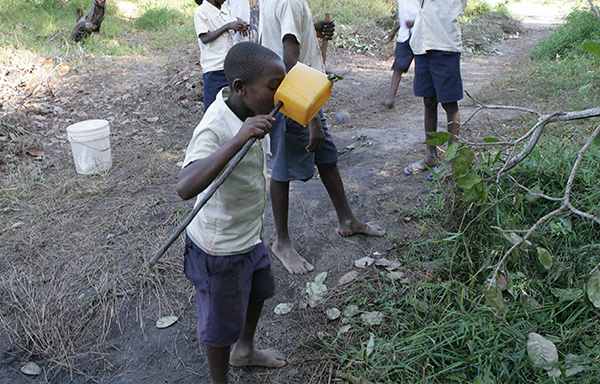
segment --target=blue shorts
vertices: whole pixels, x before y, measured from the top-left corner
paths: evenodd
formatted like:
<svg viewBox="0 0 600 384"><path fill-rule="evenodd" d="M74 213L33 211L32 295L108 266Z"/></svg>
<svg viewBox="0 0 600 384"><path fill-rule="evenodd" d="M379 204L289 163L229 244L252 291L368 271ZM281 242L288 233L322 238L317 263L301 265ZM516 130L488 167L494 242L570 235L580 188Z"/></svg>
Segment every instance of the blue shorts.
<svg viewBox="0 0 600 384"><path fill-rule="evenodd" d="M445 51L429 50L423 55L415 55L414 95L420 97L435 97L439 103L448 103L455 102L463 98L463 87L460 69L460 52L449 52Z"/></svg>
<svg viewBox="0 0 600 384"><path fill-rule="evenodd" d="M206 111L211 104L215 101L216 97L220 90L228 85L225 73L222 69L217 71L213 71L207 72L203 74L203 86L204 88L203 93L204 111Z"/></svg>
<svg viewBox="0 0 600 384"><path fill-rule="evenodd" d="M286 182L296 180L307 181L313 177L315 165L336 165L338 161L338 154L337 149L329 132L322 111L318 111L318 115L322 123L325 136L323 147L315 152L307 152L305 148L309 143L309 128L303 126L299 123L279 113L276 117L277 120L273 123L270 134L272 155L270 159L270 163L272 171L271 175L272 179L281 182Z"/></svg>
<svg viewBox="0 0 600 384"><path fill-rule="evenodd" d="M228 256L213 256L206 253L193 242L190 238L186 235L184 258L184 273L196 288L198 317L197 328L198 340L205 345L218 348L227 347L238 341L245 324L248 305L249 301L264 301L274 295L274 277L265 243L261 242L250 251L243 254Z"/></svg>
<svg viewBox="0 0 600 384"><path fill-rule="evenodd" d="M413 60L414 56L413 52L409 44L410 39L404 42L400 43L396 43L395 52L395 58L394 62L392 66L392 70L400 69L402 72L406 73L410 67Z"/></svg>

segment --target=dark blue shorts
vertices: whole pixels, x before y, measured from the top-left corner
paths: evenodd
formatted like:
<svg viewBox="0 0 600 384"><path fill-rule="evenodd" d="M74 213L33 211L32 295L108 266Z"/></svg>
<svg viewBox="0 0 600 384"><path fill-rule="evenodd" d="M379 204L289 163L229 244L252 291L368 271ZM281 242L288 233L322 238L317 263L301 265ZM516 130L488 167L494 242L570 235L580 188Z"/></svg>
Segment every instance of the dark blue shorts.
<svg viewBox="0 0 600 384"><path fill-rule="evenodd" d="M299 123L285 116L280 113L276 116L276 120L273 124L270 134L272 155L270 159L270 163L272 171L271 175L272 179L281 182L286 182L294 180L298 180L307 181L313 177L315 165L336 165L338 161L338 154L337 149L329 132L322 111L318 111L318 115L321 119L325 136L325 140L322 148L314 152L306 152L306 147L309 143L309 128L303 126Z"/></svg>
<svg viewBox="0 0 600 384"><path fill-rule="evenodd" d="M211 104L215 101L216 97L220 90L228 85L225 73L222 69L217 71L213 71L207 72L203 74L204 86L203 84L204 89L203 93L204 111L206 111Z"/></svg>
<svg viewBox="0 0 600 384"><path fill-rule="evenodd" d="M404 42L400 43L396 43L395 52L395 58L394 62L392 66L392 70L400 69L402 72L406 73L410 67L413 60L414 56L413 52L409 44L410 39Z"/></svg>
<svg viewBox="0 0 600 384"><path fill-rule="evenodd" d="M460 69L460 52L452 52L431 50L423 55L415 55L414 95L421 97L435 97L439 103L448 103L455 102L463 98L463 87Z"/></svg>
<svg viewBox="0 0 600 384"><path fill-rule="evenodd" d="M244 254L228 256L213 256L206 253L195 244L190 238L186 235L184 258L184 272L186 276L196 287L198 319L197 326L197 333L199 341L205 345L218 348L230 346L238 341L245 324L248 305L249 301L264 301L274 295L274 277L267 250L263 242L256 245L254 249Z"/></svg>

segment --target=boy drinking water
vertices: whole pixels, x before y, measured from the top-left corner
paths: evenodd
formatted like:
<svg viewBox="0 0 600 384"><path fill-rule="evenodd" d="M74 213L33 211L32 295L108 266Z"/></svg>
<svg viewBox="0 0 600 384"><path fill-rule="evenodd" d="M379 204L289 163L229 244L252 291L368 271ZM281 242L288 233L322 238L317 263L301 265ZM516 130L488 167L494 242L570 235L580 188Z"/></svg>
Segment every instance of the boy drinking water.
<svg viewBox="0 0 600 384"><path fill-rule="evenodd" d="M264 301L274 295L274 279L267 250L261 238L266 202L267 175L265 157L268 151L267 140L259 140L250 149L246 155L187 228L184 258L184 272L196 288L198 312L197 334L201 343L205 346L213 383L227 383L229 365L279 367L286 365L282 354L272 349L260 350L254 347L254 335ZM272 51L253 42L242 42L231 48L224 61L224 67L231 94L226 101L220 93L195 130L187 150L177 189L178 195L187 200L201 194L216 178L248 140L253 137L263 139L270 130L274 118L267 115L274 107L274 94L286 74L282 60Z"/></svg>

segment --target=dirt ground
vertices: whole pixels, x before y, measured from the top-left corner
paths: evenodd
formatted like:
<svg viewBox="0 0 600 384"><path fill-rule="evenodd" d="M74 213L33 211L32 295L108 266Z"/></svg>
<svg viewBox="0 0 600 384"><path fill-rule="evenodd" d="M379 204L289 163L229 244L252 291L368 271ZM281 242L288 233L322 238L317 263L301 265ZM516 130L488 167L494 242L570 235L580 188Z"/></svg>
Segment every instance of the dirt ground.
<svg viewBox="0 0 600 384"><path fill-rule="evenodd" d="M0 206L0 273L4 276L0 288L0 313L4 320L0 325L0 383L209 383L206 355L200 350L195 333L196 309L193 289L181 274L181 242L176 243L153 270L145 264L191 208L193 202L181 202L174 190L186 146L200 115L201 74L195 46L176 46L155 56L131 58L91 57L82 52L70 65L69 72L46 83L28 104L27 122L19 122L27 135L9 134L5 121L2 136L14 146L1 165L12 174L2 178L5 199ZM346 79L337 83L324 112L341 155L339 165L350 204L359 219L376 222L387 230L385 238L341 237L336 234L337 221L333 207L318 177L305 183L292 183L290 202L290 230L298 251L316 267L312 274L291 277L277 260L273 260L277 293L265 306L258 332L258 345L280 349L289 361L283 369L232 369L232 383L330 383L329 362L319 362L318 356L311 356L310 339L320 330L331 326L322 307L300 309L302 289L319 272L328 271L326 284L331 287L348 271L355 270L354 261L368 255L400 259L408 244L423 237L423 221L414 211L436 184L427 181L424 174L405 176L401 169L421 157L423 150L422 101L412 95L412 69L403 77L393 111L379 105L388 92L392 60L388 53L358 53L329 47L327 63L330 68L353 68ZM537 41L551 32L565 10L519 2L512 11L524 18L519 36L499 43L490 55L463 53L462 72L466 92L477 96L495 80L519 68L520 61L527 56ZM76 174L65 129L71 122L100 117L110 121L113 168L102 176L85 176ZM40 376L24 376L19 369L29 360L43 367ZM164 315L178 315L178 321L166 329L156 329L155 320ZM21 329L33 331L39 341L18 348ZM268 203L264 240L270 245L275 231ZM284 301L296 304L288 315L274 315L273 308ZM459 103L463 119L476 108L467 97ZM338 111L350 112L349 123L336 123ZM468 134L476 135L485 118L473 124ZM74 321L74 315L84 309L84 321ZM60 309L49 316L43 312L46 306ZM40 351L57 354L55 358L40 357ZM35 275L48 283L42 290ZM43 153L28 154L30 148L39 148ZM76 340L84 340L83 345L74 346ZM446 120L440 108L440 121Z"/></svg>

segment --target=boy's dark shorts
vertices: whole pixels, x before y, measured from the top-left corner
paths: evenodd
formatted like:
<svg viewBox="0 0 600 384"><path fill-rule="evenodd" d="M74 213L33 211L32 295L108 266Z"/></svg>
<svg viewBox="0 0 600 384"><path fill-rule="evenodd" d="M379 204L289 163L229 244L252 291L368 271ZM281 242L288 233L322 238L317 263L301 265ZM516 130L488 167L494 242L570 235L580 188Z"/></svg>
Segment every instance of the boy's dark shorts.
<svg viewBox="0 0 600 384"><path fill-rule="evenodd" d="M190 238L186 235L184 258L184 272L189 280L193 283L196 289L198 314L197 333L199 341L205 345L218 348L230 346L238 341L245 324L248 305L249 301L264 301L274 295L274 277L268 253L264 243L260 243L247 253L229 256L211 256L198 247Z"/></svg>
<svg viewBox="0 0 600 384"><path fill-rule="evenodd" d="M396 43L395 52L395 58L394 62L392 66L392 70L400 69L402 72L406 73L410 67L414 57L414 55L409 43L410 39L409 39L404 42L400 43Z"/></svg>
<svg viewBox="0 0 600 384"><path fill-rule="evenodd" d="M217 71L210 71L203 74L203 85L204 89L203 94L204 111L206 112L208 108L216 99L216 97L220 90L228 85L225 73L222 69Z"/></svg>
<svg viewBox="0 0 600 384"><path fill-rule="evenodd" d="M448 103L455 102L463 98L463 87L460 69L460 52L449 52L445 51L429 50L423 55L415 55L414 95L421 97L435 97L439 103Z"/></svg>
<svg viewBox="0 0 600 384"><path fill-rule="evenodd" d="M315 152L307 152L305 148L309 143L309 130L308 128L280 113L276 116L276 120L273 124L270 134L271 142L271 154L270 163L272 171L271 175L272 179L281 182L286 182L294 180L298 180L307 181L313 177L315 165L336 165L338 161L338 154L337 149L329 132L321 109L318 114L321 120L325 137L323 147Z"/></svg>

